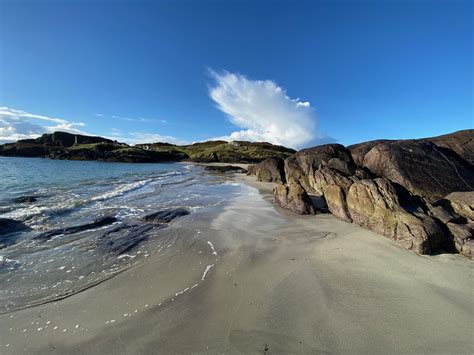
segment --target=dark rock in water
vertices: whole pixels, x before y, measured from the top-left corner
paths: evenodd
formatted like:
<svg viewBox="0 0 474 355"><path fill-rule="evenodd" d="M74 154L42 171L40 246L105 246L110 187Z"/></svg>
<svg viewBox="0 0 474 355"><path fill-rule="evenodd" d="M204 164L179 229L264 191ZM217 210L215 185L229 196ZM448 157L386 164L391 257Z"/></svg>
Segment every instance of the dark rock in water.
<svg viewBox="0 0 474 355"><path fill-rule="evenodd" d="M28 229L28 227L23 223L19 221L14 220L5 218L0 218L0 236Z"/></svg>
<svg viewBox="0 0 474 355"><path fill-rule="evenodd" d="M117 221L116 217L110 216L105 216L107 217L102 217L95 220L91 223L75 226L58 229L51 230L38 235L33 239L40 240L47 240L57 235L66 234L72 234L109 225Z"/></svg>
<svg viewBox="0 0 474 355"><path fill-rule="evenodd" d="M184 216L190 214L190 210L183 208L175 208L177 209L172 209L164 210L154 213L147 215L143 218L144 221L148 223L162 224L170 222L176 218Z"/></svg>
<svg viewBox="0 0 474 355"><path fill-rule="evenodd" d="M255 166L254 171L258 181L267 182L277 182L284 183L286 182L285 175L284 167L284 163L283 159L277 158L268 158Z"/></svg>
<svg viewBox="0 0 474 355"><path fill-rule="evenodd" d="M22 197L15 198L14 201L16 203L32 203L37 201L37 197L33 196L20 196Z"/></svg>
<svg viewBox="0 0 474 355"><path fill-rule="evenodd" d="M302 215L313 214L316 212L314 207L309 196L303 188L297 181L290 180L287 185L281 184L274 188L274 192L275 202L280 206Z"/></svg>
<svg viewBox="0 0 474 355"><path fill-rule="evenodd" d="M205 170L210 171L222 173L231 172L243 173L247 173L247 170L238 166L226 165L209 165L205 167Z"/></svg>
<svg viewBox="0 0 474 355"><path fill-rule="evenodd" d="M18 237L18 232L24 231L29 229L25 224L19 221L4 218L0 218L0 249L15 244Z"/></svg>
<svg viewBox="0 0 474 355"><path fill-rule="evenodd" d="M474 167L451 150L437 146L431 142L409 141L384 142L375 146L365 155L363 165L376 175L390 180L403 186L413 194L421 196L431 203L455 191L472 191L474 187Z"/></svg>
<svg viewBox="0 0 474 355"><path fill-rule="evenodd" d="M126 224L117 227L103 234L99 240L97 246L102 249L104 252L116 255L122 254L131 250L144 241L148 239L152 232L158 229L164 228L168 225L153 225L149 224L143 225L126 225Z"/></svg>

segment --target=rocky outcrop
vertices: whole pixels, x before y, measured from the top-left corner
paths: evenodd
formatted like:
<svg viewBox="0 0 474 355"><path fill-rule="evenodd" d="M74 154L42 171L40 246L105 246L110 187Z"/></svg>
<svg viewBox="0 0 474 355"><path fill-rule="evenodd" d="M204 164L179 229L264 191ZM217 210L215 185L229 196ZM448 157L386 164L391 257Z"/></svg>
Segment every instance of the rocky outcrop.
<svg viewBox="0 0 474 355"><path fill-rule="evenodd" d="M173 209L168 209L160 211L147 215L143 217L143 221L150 223L159 224L168 223L175 219L179 217L182 217L187 215L191 213L190 212L189 210L185 208L177 208Z"/></svg>
<svg viewBox="0 0 474 355"><path fill-rule="evenodd" d="M474 223L460 224L451 223L451 222L446 224L447 227L453 239L455 250L462 255L463 255L472 259L474 255Z"/></svg>
<svg viewBox="0 0 474 355"><path fill-rule="evenodd" d="M360 167L363 167L363 162L366 154L375 146L381 143L388 142L392 142L389 140L373 140L375 141L370 141L357 144L351 145L347 147L350 151L353 159L356 165Z"/></svg>
<svg viewBox="0 0 474 355"><path fill-rule="evenodd" d="M412 214L408 212L401 207L399 198L395 188L389 180L381 178L371 180L363 180L355 182L349 189L347 196L347 205L349 214L353 221L363 227L385 236L396 241L407 249L412 250L420 254L430 254L446 248L448 240L446 235L442 228L430 217L425 214L417 213Z"/></svg>
<svg viewBox="0 0 474 355"><path fill-rule="evenodd" d="M308 195L301 185L298 182L291 180L286 185L282 184L278 184L274 189L275 202L280 206L302 215L315 214L315 209Z"/></svg>
<svg viewBox="0 0 474 355"><path fill-rule="evenodd" d="M354 181L360 180L355 176L347 176L341 173L334 169L328 168L330 167L324 165L315 171L313 178L311 179L312 191L314 191L317 196L325 195L325 188L330 185L335 185L340 186L343 190L347 192L347 191Z"/></svg>
<svg viewBox="0 0 474 355"><path fill-rule="evenodd" d="M349 213L347 204L346 199L346 195L347 191L340 186L335 184L331 184L324 188L324 195L329 211L335 216L340 219L350 223L352 220Z"/></svg>
<svg viewBox="0 0 474 355"><path fill-rule="evenodd" d="M401 185L413 194L421 196L431 202L435 201L454 191L472 191L474 187L474 167L452 151L438 146L430 142L409 141L382 142L374 146L364 157L363 165L377 176L383 177Z"/></svg>
<svg viewBox="0 0 474 355"><path fill-rule="evenodd" d="M470 129L468 130L464 130L440 136L422 139L422 141L430 141L436 144L437 146L446 148L451 150L457 153L461 157L470 163L474 165L474 129Z"/></svg>
<svg viewBox="0 0 474 355"><path fill-rule="evenodd" d="M449 201L450 205L455 212L460 215L470 220L474 221L474 191L469 191L467 192L454 192L445 197L445 200Z"/></svg>
<svg viewBox="0 0 474 355"><path fill-rule="evenodd" d="M308 192L317 192L315 185L314 175L321 165L327 165L331 161L331 167L345 174L352 175L356 168L351 155L350 151L340 144L329 144L301 150L295 154L285 159L285 174L287 181L293 180L299 182Z"/></svg>
<svg viewBox="0 0 474 355"><path fill-rule="evenodd" d="M396 241L404 247L420 254L430 254L440 252L458 252L466 256L472 257L474 208L473 197L474 175L473 166L469 163L474 130L469 130L449 135L426 139L399 141L382 140L363 143L349 147L350 151L340 145L332 144L302 150L285 159L285 174L289 186L279 185L275 192L275 198L278 204L288 209L305 210L291 205L288 198L292 181L296 184L298 207L304 205L303 190L309 194L323 197L330 212L338 218L348 222L353 222Z"/></svg>
<svg viewBox="0 0 474 355"><path fill-rule="evenodd" d="M267 182L273 182L284 183L286 182L285 175L284 167L284 163L283 159L277 158L268 158L255 166L254 171L258 181Z"/></svg>
<svg viewBox="0 0 474 355"><path fill-rule="evenodd" d="M223 173L231 172L238 173L247 173L247 170L243 168L238 166L226 165L210 165L205 167L205 170L214 172Z"/></svg>
<svg viewBox="0 0 474 355"><path fill-rule="evenodd" d="M435 137L425 138L413 140L417 142L431 142L435 144L439 147L443 147L451 150L469 163L474 165L474 129L469 129L467 130L463 130L448 134ZM375 146L381 143L390 142L397 142L396 140L375 140L352 145L347 147L351 152L354 160L357 165L361 167L363 166L363 161L366 154ZM403 142L403 140L397 140L399 142Z"/></svg>
<svg viewBox="0 0 474 355"><path fill-rule="evenodd" d="M256 175L256 166L258 165L254 164L250 164L249 166L248 164L247 171L247 175Z"/></svg>
<svg viewBox="0 0 474 355"><path fill-rule="evenodd" d="M459 215L452 210L452 208L446 209L443 204L437 204L435 205L427 203L426 206L427 210L427 214L445 224L450 223L464 223L464 218Z"/></svg>

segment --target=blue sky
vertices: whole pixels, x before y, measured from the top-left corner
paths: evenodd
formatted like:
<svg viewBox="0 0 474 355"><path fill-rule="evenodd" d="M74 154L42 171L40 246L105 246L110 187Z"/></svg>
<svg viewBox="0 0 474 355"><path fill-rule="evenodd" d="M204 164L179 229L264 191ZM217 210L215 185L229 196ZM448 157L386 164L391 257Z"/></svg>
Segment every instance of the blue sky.
<svg viewBox="0 0 474 355"><path fill-rule="evenodd" d="M473 127L473 3L469 1L356 1L69 1L26 1L0 0L0 141L33 136L56 129L90 133L135 142L166 140L176 142L194 142L213 138L266 140L299 148L333 140L345 144L380 138L413 138L436 135Z"/></svg>

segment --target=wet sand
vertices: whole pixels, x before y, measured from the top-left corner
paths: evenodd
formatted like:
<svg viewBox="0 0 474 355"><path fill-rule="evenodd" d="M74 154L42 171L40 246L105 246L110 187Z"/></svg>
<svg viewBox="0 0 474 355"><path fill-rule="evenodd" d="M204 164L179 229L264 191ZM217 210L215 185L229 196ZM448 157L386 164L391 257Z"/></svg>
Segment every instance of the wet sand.
<svg viewBox="0 0 474 355"><path fill-rule="evenodd" d="M144 263L92 288L60 301L0 316L0 354L32 353L117 354L156 353L249 353L253 354L300 353L474 353L473 325L474 321L474 263L458 255L420 256L405 250L389 240L357 226L340 221L330 215L300 216L275 208L271 201L271 184L260 184L247 177L237 176L236 183L249 183L248 195L234 199L224 210L213 213L197 213L178 221L167 232L175 242L167 248L167 253L158 257L150 255Z"/></svg>

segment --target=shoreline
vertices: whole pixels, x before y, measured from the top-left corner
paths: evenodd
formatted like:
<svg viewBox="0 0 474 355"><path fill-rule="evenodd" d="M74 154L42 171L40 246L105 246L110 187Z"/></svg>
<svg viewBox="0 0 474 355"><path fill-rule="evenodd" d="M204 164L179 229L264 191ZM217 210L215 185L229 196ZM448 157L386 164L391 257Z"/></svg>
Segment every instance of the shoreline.
<svg viewBox="0 0 474 355"><path fill-rule="evenodd" d="M394 242L357 226L343 222L330 215L298 216L273 206L271 191L273 184L256 182L253 177L237 174L231 180L244 185L245 193L234 199L221 212L195 213L184 221L178 220L166 233L173 234L175 241L165 256L155 258L153 254L142 263L98 285L60 301L14 312L0 316L0 352L6 354L27 351L35 353L124 353L265 353L280 353L359 352L370 353L431 352L472 353L474 349L471 330L473 315L472 291L474 286L471 261L459 255L420 256L403 249Z"/></svg>

